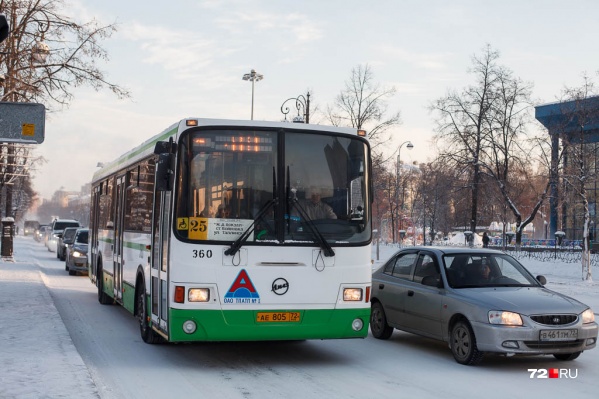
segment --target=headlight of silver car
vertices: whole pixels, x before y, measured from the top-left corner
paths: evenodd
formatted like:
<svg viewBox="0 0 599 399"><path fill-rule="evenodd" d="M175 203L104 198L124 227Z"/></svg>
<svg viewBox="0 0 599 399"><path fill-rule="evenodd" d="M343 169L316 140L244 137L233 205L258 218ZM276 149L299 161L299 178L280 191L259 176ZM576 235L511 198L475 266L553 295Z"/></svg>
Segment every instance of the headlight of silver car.
<svg viewBox="0 0 599 399"><path fill-rule="evenodd" d="M594 313L593 312L591 308L587 309L581 314L581 318L584 325L585 324L591 323L595 321Z"/></svg>
<svg viewBox="0 0 599 399"><path fill-rule="evenodd" d="M515 326L522 326L523 324L521 316L517 313L506 311L499 311L493 310L488 312L488 318L490 324L500 325Z"/></svg>

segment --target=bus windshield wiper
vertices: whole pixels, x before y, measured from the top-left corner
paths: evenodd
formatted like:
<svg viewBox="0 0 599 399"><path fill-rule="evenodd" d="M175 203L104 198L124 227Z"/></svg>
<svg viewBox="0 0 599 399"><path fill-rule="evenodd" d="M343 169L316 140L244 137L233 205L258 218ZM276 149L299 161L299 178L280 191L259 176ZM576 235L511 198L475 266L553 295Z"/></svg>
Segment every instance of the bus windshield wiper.
<svg viewBox="0 0 599 399"><path fill-rule="evenodd" d="M301 217L306 223L305 223L312 235L315 240L323 250L325 256L328 257L335 256L335 253L331 246L328 242L322 235L312 220L300 204L297 198L294 195L293 198L288 198L289 203L297 209Z"/></svg>
<svg viewBox="0 0 599 399"><path fill-rule="evenodd" d="M241 235L238 239L235 240L227 250L223 253L228 256L234 256L251 235L255 229L257 221L261 219L266 212L272 207L278 203L278 199L275 197L270 200L261 208L251 224Z"/></svg>

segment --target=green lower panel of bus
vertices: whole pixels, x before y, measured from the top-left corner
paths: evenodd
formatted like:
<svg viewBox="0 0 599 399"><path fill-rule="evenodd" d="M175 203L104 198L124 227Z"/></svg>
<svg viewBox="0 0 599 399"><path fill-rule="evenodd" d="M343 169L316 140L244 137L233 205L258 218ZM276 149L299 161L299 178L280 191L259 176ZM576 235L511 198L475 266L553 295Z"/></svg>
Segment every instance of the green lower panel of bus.
<svg viewBox="0 0 599 399"><path fill-rule="evenodd" d="M170 342L197 341L237 341L270 340L336 339L341 338L362 338L367 336L370 313L370 308L361 308L357 309L340 309L279 311L237 310L222 311L214 310L188 310L170 309ZM183 326L186 321L193 321L196 326L195 332L189 334L184 331ZM362 326L357 332L351 327L356 319L360 319Z"/></svg>

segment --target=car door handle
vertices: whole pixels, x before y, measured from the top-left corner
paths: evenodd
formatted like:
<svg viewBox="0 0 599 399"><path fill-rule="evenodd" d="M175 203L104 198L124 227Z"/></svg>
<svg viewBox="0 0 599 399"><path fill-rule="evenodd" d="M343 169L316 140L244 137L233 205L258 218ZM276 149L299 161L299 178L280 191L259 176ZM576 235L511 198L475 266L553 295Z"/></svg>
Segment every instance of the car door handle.
<svg viewBox="0 0 599 399"><path fill-rule="evenodd" d="M409 289L407 293L409 297L414 296L414 291L410 290Z"/></svg>
<svg viewBox="0 0 599 399"><path fill-rule="evenodd" d="M384 289L385 285L383 284L379 284L379 289Z"/></svg>

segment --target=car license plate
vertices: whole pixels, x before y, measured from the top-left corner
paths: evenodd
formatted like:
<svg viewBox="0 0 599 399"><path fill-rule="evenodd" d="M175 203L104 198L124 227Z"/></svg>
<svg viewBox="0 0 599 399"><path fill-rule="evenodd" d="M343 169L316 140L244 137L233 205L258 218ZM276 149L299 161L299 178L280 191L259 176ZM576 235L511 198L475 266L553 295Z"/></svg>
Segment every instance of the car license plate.
<svg viewBox="0 0 599 399"><path fill-rule="evenodd" d="M300 312L258 312L256 318L256 322L300 322Z"/></svg>
<svg viewBox="0 0 599 399"><path fill-rule="evenodd" d="M568 330L541 330L540 335L540 341L565 341L576 340L578 337L578 330L574 329Z"/></svg>

